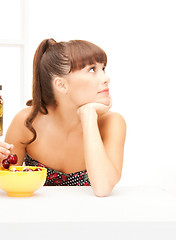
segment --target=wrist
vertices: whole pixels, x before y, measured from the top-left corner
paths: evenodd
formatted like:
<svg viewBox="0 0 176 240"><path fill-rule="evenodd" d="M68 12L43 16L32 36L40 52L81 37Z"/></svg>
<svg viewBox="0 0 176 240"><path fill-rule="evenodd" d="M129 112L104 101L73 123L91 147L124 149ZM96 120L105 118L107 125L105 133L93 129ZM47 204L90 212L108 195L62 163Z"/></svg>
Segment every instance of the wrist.
<svg viewBox="0 0 176 240"><path fill-rule="evenodd" d="M82 123L86 122L90 119L91 121L96 120L97 120L98 116L95 109L90 107L85 107L87 106L83 107L80 111L80 118L82 122Z"/></svg>

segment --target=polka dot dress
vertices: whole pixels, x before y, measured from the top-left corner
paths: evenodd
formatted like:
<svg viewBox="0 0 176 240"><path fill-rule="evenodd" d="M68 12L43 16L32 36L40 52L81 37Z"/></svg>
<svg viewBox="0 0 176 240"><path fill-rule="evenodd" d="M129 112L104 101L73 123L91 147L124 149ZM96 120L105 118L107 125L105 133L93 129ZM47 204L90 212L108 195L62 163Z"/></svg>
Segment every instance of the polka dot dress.
<svg viewBox="0 0 176 240"><path fill-rule="evenodd" d="M90 182L88 177L87 170L82 171L68 174L63 173L59 171L54 170L50 168L45 167L44 165L33 159L26 153L24 161L26 166L32 166L43 167L47 168L47 178L45 183L44 186L91 186Z"/></svg>

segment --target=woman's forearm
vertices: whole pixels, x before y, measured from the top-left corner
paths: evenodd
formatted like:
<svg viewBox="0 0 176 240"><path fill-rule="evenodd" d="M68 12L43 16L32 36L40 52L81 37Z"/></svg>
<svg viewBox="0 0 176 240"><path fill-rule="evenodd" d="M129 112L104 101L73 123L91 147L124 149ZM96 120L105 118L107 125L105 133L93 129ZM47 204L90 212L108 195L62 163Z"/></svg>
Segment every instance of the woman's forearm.
<svg viewBox="0 0 176 240"><path fill-rule="evenodd" d="M82 116L83 137L84 141L84 151L87 170L90 181L96 195L99 196L105 196L109 194L112 190L113 188L120 178L119 174L117 170L113 165L112 161L108 158L104 145L101 138L98 126L97 119L97 115L95 110L93 109L85 109L85 110Z"/></svg>

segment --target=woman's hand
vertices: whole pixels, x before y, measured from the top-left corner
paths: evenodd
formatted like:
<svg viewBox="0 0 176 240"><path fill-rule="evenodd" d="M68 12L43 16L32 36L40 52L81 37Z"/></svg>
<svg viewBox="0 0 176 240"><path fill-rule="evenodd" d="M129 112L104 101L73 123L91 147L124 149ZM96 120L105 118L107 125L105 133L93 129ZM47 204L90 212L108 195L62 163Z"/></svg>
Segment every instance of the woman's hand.
<svg viewBox="0 0 176 240"><path fill-rule="evenodd" d="M0 141L0 163L3 159L7 158L14 146L11 144L5 143L7 142Z"/></svg>
<svg viewBox="0 0 176 240"><path fill-rule="evenodd" d="M112 101L110 97L110 101L109 105L106 105L102 103L98 103L96 102L92 103L88 103L78 108L77 112L80 117L81 120L85 119L86 121L86 116L91 113L96 114L97 117L99 117L105 113L110 109L112 105Z"/></svg>

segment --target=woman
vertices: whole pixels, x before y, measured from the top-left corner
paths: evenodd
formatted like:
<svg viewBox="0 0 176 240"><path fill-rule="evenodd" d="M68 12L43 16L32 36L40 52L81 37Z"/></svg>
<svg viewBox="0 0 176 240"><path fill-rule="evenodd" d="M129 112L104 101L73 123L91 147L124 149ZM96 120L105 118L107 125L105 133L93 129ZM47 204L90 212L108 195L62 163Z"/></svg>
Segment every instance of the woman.
<svg viewBox="0 0 176 240"><path fill-rule="evenodd" d="M120 114L109 111L111 104L111 100L108 87L110 80L106 74L105 69L107 62L107 58L105 52L97 46L89 42L81 40L74 40L67 42L57 42L53 39L46 39L41 42L35 53L33 64L33 99L27 102L28 107L19 112L13 120L6 134L5 142L1 142L0 155L1 160L7 157L10 151L17 154L19 160L17 165L22 165L24 161L26 165L37 166L45 166L48 170L46 185L73 185L82 186L91 185L96 196L108 196L120 179L122 170L124 145L126 132L126 125L124 119Z"/></svg>

